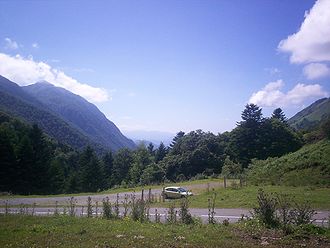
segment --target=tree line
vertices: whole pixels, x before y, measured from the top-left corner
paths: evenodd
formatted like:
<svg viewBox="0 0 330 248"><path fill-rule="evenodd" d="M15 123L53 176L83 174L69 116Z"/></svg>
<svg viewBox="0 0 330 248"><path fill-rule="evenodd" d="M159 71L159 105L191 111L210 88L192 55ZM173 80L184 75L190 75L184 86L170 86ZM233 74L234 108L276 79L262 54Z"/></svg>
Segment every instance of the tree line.
<svg viewBox="0 0 330 248"><path fill-rule="evenodd" d="M216 135L212 133L199 130L193 131L186 134L181 131L174 137L172 143L167 147L162 143L156 148L153 144L145 145L141 144L134 150L122 149L114 153L110 151L100 155L90 146L85 147L82 151L75 150L70 147L52 139L45 135L37 125L29 126L4 114L0 114L0 159L1 163L0 176L0 191L12 192L16 194L54 194L63 193L94 192L119 186L127 186L144 185L169 181L179 181L202 175L209 175L223 173L229 175L236 175L249 165L252 159L265 159L269 157L278 157L290 152L297 151L303 144L302 138L287 125L285 115L281 109L276 109L270 118L264 118L260 107L248 103L242 113L242 119L232 131Z"/></svg>

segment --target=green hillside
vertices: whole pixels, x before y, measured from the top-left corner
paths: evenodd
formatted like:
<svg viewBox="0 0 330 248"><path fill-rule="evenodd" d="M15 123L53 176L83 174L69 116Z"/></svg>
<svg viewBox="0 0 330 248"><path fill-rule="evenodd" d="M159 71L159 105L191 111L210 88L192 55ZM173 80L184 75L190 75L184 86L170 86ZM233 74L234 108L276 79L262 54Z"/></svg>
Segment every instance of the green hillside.
<svg viewBox="0 0 330 248"><path fill-rule="evenodd" d="M323 186L330 186L330 140L323 140L313 144L306 145L297 151L283 156L279 158L269 158L266 160L254 160L250 166L247 172L248 181L253 184L257 185L262 184L285 185L296 186L316 185Z"/></svg>
<svg viewBox="0 0 330 248"><path fill-rule="evenodd" d="M288 120L288 124L292 127L298 130L310 130L316 127L321 123L325 121L330 118L330 98L323 98L316 101L312 104L298 113Z"/></svg>

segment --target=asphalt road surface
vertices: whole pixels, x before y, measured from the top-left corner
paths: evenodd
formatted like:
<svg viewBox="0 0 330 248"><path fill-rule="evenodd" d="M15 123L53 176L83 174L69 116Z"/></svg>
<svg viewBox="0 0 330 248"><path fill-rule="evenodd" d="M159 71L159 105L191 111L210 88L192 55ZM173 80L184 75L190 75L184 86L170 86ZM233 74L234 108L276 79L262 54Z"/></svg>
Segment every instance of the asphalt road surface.
<svg viewBox="0 0 330 248"><path fill-rule="evenodd" d="M25 209L23 208L11 208L7 209L3 208L0 209L0 213L4 214L6 210L9 214L31 214L42 216L49 216L53 215L57 212L59 215L64 213L69 214L69 209L67 208L64 210L61 206L56 209L53 207L48 207L42 208L38 207L34 208L30 207ZM225 219L232 223L239 221L243 217L251 217L250 210L246 209L215 209L214 217L217 222L222 223ZM330 215L330 211L318 211L313 218L315 224L324 226L328 226L328 216ZM208 213L208 209L190 208L189 211L192 216L197 217L201 219L203 223L207 223L209 217ZM161 221L165 221L167 217L167 213L168 209L164 208L150 208L149 212L150 220L154 222L156 213L159 214ZM76 207L74 210L74 214L77 216L87 216L86 207ZM97 210L94 205L93 210L93 216L99 215L100 217L102 214L102 209L100 206ZM120 206L120 215L123 215L124 209ZM177 218L179 218L179 209L176 209L177 213Z"/></svg>
<svg viewBox="0 0 330 248"><path fill-rule="evenodd" d="M57 210L53 207L57 204L59 206L65 206L69 205L70 197L49 197L27 198L17 198L8 196L8 198L0 198L0 213L4 213L6 211L4 207L7 203L10 213L19 213L22 211L27 211L30 215L32 212L36 215L53 215L55 211L63 213L63 208L58 206ZM241 209L238 208L234 209L215 209L215 218L219 223L226 219L230 222L236 222L244 216L251 216L249 209ZM95 204L98 202L99 207L97 211L98 215L102 214L102 200L108 197L110 202L113 203L117 201L117 194L101 194L99 195L91 195L94 214L96 214ZM80 207L88 205L87 204L88 195L84 196L74 196L74 200L77 207L75 209L75 215L80 216L86 215L86 207ZM330 211L317 211L313 218L314 222L319 225L327 225L330 214ZM203 222L207 222L209 209L194 208L190 208L189 211L195 217L201 218ZM135 194L136 199L141 198L141 191L139 192L126 192L118 194L118 198L120 205L124 200L125 196L130 197ZM159 199L163 188L151 189L150 196L154 199ZM160 214L161 220L165 221L168 209L164 208L157 208L157 214ZM194 184L196 185L184 186L190 190L205 189L207 184ZM150 208L150 220L155 220L156 208ZM219 187L223 186L218 183L212 183L207 187ZM149 190L144 190L144 198L148 200L149 194ZM28 209L22 209L21 205L28 205ZM32 206L33 204L37 205L33 210ZM123 213L123 208L120 208L120 212Z"/></svg>

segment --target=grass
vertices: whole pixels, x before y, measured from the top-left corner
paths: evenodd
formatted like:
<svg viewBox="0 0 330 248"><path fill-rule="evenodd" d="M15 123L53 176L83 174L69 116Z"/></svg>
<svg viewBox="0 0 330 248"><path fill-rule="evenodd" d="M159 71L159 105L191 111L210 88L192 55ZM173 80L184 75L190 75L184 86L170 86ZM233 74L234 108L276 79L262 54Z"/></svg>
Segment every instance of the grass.
<svg viewBox="0 0 330 248"><path fill-rule="evenodd" d="M234 234L231 229L223 226L217 226L195 225L191 226L175 225L168 225L152 223L144 223L134 222L130 220L111 220L83 218L57 217L6 216L0 216L0 247L7 247L11 246L16 247L243 247L254 247L251 245L245 244L243 240L238 240L234 238Z"/></svg>
<svg viewBox="0 0 330 248"><path fill-rule="evenodd" d="M301 187L279 186L263 186L264 192L287 194L292 197L298 203L310 202L311 206L316 209L330 210L330 188L321 188ZM259 190L260 186L249 186L241 188L235 188L229 187L225 189L223 188L217 188L213 190L217 194L215 206L217 208L247 208L249 209L255 207L257 203L256 199L258 190ZM190 198L190 208L208 208L208 198L212 198L213 191L207 192L205 191L200 194L194 196ZM157 203L153 206L159 206L168 207L170 204L168 200L164 203Z"/></svg>
<svg viewBox="0 0 330 248"><path fill-rule="evenodd" d="M77 218L65 216L49 217L44 217L17 215L0 215L0 247L115 247L192 247L264 247L265 237L268 241L267 247L303 247L328 247L329 243L329 239L330 229L325 230L322 235L315 234L307 236L306 240L302 241L300 235L297 239L293 236L286 237L276 231L276 232L256 226L246 226L244 223L226 226L224 225L203 225L199 224L189 225L183 225L179 224L175 225L151 223L143 223L135 222L129 219L119 220L107 220L99 218Z"/></svg>

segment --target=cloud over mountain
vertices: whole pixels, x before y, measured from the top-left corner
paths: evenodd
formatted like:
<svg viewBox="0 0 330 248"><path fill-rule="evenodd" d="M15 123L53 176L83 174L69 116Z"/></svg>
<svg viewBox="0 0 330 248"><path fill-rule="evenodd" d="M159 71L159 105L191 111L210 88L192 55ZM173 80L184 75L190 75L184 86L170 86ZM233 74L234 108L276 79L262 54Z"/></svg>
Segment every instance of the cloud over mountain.
<svg viewBox="0 0 330 248"><path fill-rule="evenodd" d="M25 58L19 55L13 56L8 55L0 52L0 75L1 75L23 86L35 83L39 81L46 81L56 86L64 88L76 94L81 96L94 103L108 101L110 97L105 89L94 87L89 85L85 83L82 83L71 77L65 74L63 71L53 68L49 65L47 63L34 61L33 58Z"/></svg>
<svg viewBox="0 0 330 248"><path fill-rule="evenodd" d="M249 100L249 103L253 103L265 107L283 107L291 105L295 105L303 103L306 99L324 97L328 96L328 93L323 90L319 84L307 84L299 83L295 85L292 89L287 92L283 92L282 88L284 87L284 83L281 79L274 82L270 82L264 87L260 90L252 94Z"/></svg>

